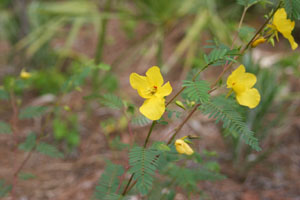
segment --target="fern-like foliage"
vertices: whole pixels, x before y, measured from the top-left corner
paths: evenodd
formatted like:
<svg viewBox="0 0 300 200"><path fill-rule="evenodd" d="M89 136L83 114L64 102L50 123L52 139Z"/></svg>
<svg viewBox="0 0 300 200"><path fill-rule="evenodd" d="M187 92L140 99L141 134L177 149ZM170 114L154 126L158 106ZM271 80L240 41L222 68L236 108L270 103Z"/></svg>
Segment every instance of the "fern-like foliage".
<svg viewBox="0 0 300 200"><path fill-rule="evenodd" d="M258 140L254 135L254 133L250 130L249 129L247 125L243 120L242 116L237 112L231 100L224 97L225 96L220 96L216 98L215 98L211 101L204 103L200 108L204 114L208 114L210 119L210 117L215 118L217 123L220 121L224 122L223 123L223 128L227 128L229 132L235 133L239 133L246 144L250 145L251 147L257 151L262 150L259 146Z"/></svg>
<svg viewBox="0 0 300 200"><path fill-rule="evenodd" d="M284 0L284 7L287 13L289 18L291 18L293 20L300 20L300 0Z"/></svg>
<svg viewBox="0 0 300 200"><path fill-rule="evenodd" d="M185 86L186 88L184 91L184 95L186 95L187 96L189 100L194 101L198 103L204 103L209 101L210 100L210 96L208 93L208 92L210 89L209 83L205 81L202 80L193 82L194 81L191 81L185 80L183 84L184 88Z"/></svg>
<svg viewBox="0 0 300 200"><path fill-rule="evenodd" d="M157 168L157 164L158 156L156 156L160 153L158 151L151 148L150 149L146 149L141 147L135 147L130 151L129 156L129 162L131 167L129 171L129 172L134 174L134 180L136 180L137 181L136 186L137 190L143 195L147 194L148 192L152 187L153 177Z"/></svg>
<svg viewBox="0 0 300 200"><path fill-rule="evenodd" d="M213 49L208 55L204 54L204 59L208 66L209 65L223 65L228 61L232 62L236 62L233 57L238 54L238 50L236 49L230 50L230 48L224 45L218 46L216 46L212 45L214 46L209 46L209 48L213 48Z"/></svg>
<svg viewBox="0 0 300 200"><path fill-rule="evenodd" d="M124 173L124 169L121 165L117 165L112 163L109 161L107 161L107 165L105 170L101 176L99 180L98 184L96 187L94 195L96 199L106 200L122 199L120 195L116 194L115 194L119 186L120 182L119 177Z"/></svg>
<svg viewBox="0 0 300 200"><path fill-rule="evenodd" d="M200 168L191 169L184 167L180 167L172 163L170 163L163 173L171 177L175 183L184 189L188 191L194 191L198 190L198 186L197 185L198 181L208 180L211 181L224 179L225 177L219 173L210 171L204 168L198 167Z"/></svg>
<svg viewBox="0 0 300 200"><path fill-rule="evenodd" d="M259 2L261 0L237 0L237 3L246 7L250 7L250 6L255 4Z"/></svg>
<svg viewBox="0 0 300 200"><path fill-rule="evenodd" d="M0 122L0 134L11 134L12 132L10 125L8 123L1 121Z"/></svg>
<svg viewBox="0 0 300 200"><path fill-rule="evenodd" d="M19 116L20 119L28 119L36 117L39 117L46 113L47 107L39 106L29 106L25 108L20 111Z"/></svg>
<svg viewBox="0 0 300 200"><path fill-rule="evenodd" d="M124 197L120 195L116 194L109 194L105 196L103 200L128 200L129 198L128 197Z"/></svg>
<svg viewBox="0 0 300 200"><path fill-rule="evenodd" d="M133 117L131 121L132 124L137 126L141 126L142 127L147 125L151 123L151 120L150 120L144 116L139 114L139 115Z"/></svg>
<svg viewBox="0 0 300 200"><path fill-rule="evenodd" d="M105 106L113 109L121 109L123 107L123 103L121 99L120 98L113 94L104 94L100 99L100 103Z"/></svg>
<svg viewBox="0 0 300 200"><path fill-rule="evenodd" d="M7 185L3 179L0 179L0 196L1 198L4 197L11 191L12 187L11 185Z"/></svg>

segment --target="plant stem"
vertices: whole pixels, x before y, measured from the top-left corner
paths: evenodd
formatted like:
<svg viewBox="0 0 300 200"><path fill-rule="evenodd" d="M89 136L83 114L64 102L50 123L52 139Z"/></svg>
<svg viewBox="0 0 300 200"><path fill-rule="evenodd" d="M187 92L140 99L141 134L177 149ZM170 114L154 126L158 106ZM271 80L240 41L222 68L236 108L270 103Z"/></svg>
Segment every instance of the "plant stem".
<svg viewBox="0 0 300 200"><path fill-rule="evenodd" d="M100 60L101 62L103 52L103 48L105 43L107 28L108 19L106 18L104 18L100 21L102 21L101 26L101 31L99 33L97 46L95 58L95 64L99 64ZM106 11L106 12L110 10L112 0L107 0L105 6L104 11Z"/></svg>
<svg viewBox="0 0 300 200"><path fill-rule="evenodd" d="M175 100L178 96L180 94L186 89L186 86L185 86L181 88L181 90L176 93L171 99L172 100L170 100L166 103L166 107ZM202 68L193 76L192 81L194 82L200 73L206 69L206 68L212 64L215 64L213 63L209 63Z"/></svg>
<svg viewBox="0 0 300 200"><path fill-rule="evenodd" d="M11 124L13 133L13 138L15 146L14 154L18 153L17 152L17 147L18 143L17 140L18 124L18 107L17 105L15 96L14 91L10 91L10 98L11 106L13 111L13 115L11 120ZM15 189L18 181L16 172L15 174L14 172L13 176L13 180L11 194L12 200L14 200L16 199L15 194ZM15 168L17 169L16 165ZM17 163L16 161L15 163Z"/></svg>
<svg viewBox="0 0 300 200"><path fill-rule="evenodd" d="M97 47L96 48L96 53L94 59L95 64L97 65L101 62L103 53L103 49L105 44L107 29L108 18L102 18L101 21L101 30L99 31ZM99 68L96 68L94 73L92 79L94 90L97 90L98 86L99 76L98 78L99 72ZM104 12L108 12L110 9L112 0L107 0L105 4L104 11Z"/></svg>
<svg viewBox="0 0 300 200"><path fill-rule="evenodd" d="M160 67L162 67L163 63L163 32L161 28L160 27L158 31L157 46L158 46L157 53L157 65Z"/></svg>
<svg viewBox="0 0 300 200"><path fill-rule="evenodd" d="M178 126L179 127L175 128L175 131L171 138L169 140L167 144L167 145L171 144L171 143L175 137L182 128L184 124L188 121L197 109L201 104L197 104L188 115Z"/></svg>
<svg viewBox="0 0 300 200"><path fill-rule="evenodd" d="M127 190L133 178L134 174L135 173L133 173L130 178L127 184L122 193L122 196L125 196L127 192Z"/></svg>
<svg viewBox="0 0 300 200"><path fill-rule="evenodd" d="M146 148L147 144L149 141L149 139L153 130L153 129L157 122L155 121L153 121L147 135L147 137L144 143L143 147Z"/></svg>

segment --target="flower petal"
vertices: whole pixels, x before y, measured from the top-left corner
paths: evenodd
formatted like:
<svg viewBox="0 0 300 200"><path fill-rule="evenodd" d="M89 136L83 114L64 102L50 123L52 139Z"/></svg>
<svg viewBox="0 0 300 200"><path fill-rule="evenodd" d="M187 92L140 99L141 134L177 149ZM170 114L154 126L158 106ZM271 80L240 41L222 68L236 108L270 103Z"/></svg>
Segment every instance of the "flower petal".
<svg viewBox="0 0 300 200"><path fill-rule="evenodd" d="M132 88L137 89L149 87L149 84L147 80L147 77L139 75L136 73L131 73L130 76L130 83L132 87Z"/></svg>
<svg viewBox="0 0 300 200"><path fill-rule="evenodd" d="M171 94L172 90L172 88L169 82L167 82L167 83L162 86L163 87L158 88L157 93L156 92L157 96L162 97L169 96L167 95Z"/></svg>
<svg viewBox="0 0 300 200"><path fill-rule="evenodd" d="M245 67L242 65L240 65L236 70L232 72L232 74L228 77L227 82L227 88L232 88L235 92L236 93L242 93L246 90L249 89L255 85L256 81L256 77L254 74L245 72Z"/></svg>
<svg viewBox="0 0 300 200"><path fill-rule="evenodd" d="M239 79L240 76L245 73L245 69L244 65L240 65L237 69L232 72L231 75L230 74L227 80L227 88L232 88L236 83Z"/></svg>
<svg viewBox="0 0 300 200"><path fill-rule="evenodd" d="M248 106L250 108L255 108L259 103L261 98L259 93L257 89L255 88L251 88L253 89L248 89L244 92L242 93L236 94L236 98L239 104L244 106Z"/></svg>
<svg viewBox="0 0 300 200"><path fill-rule="evenodd" d="M280 33L287 39L288 39L290 43L293 50L297 48L298 46L299 45L295 42L293 37L291 33L295 26L295 22L287 18L287 14L284 8L280 8L282 9L278 9L274 15L273 22L273 24Z"/></svg>
<svg viewBox="0 0 300 200"><path fill-rule="evenodd" d="M149 119L152 120L156 120L160 119L163 114L164 114L165 110L165 99L163 98L153 97L155 98L151 98L144 101L143 105L139 109L141 113Z"/></svg>
<svg viewBox="0 0 300 200"><path fill-rule="evenodd" d="M154 86L158 87L162 86L162 85L164 81L160 71L160 68L156 66L151 67L146 73L146 77L147 75L148 80L152 86Z"/></svg>
<svg viewBox="0 0 300 200"><path fill-rule="evenodd" d="M298 45L295 41L292 35L291 35L287 37L286 37L289 41L292 49L295 50L298 46Z"/></svg>
<svg viewBox="0 0 300 200"><path fill-rule="evenodd" d="M141 97L146 98L151 98L152 96L150 92L149 91L150 85L148 81L147 77L139 75L136 73L131 73L130 78L130 83L132 87L132 88L136 89Z"/></svg>
<svg viewBox="0 0 300 200"><path fill-rule="evenodd" d="M183 140L181 139L177 139L175 142L175 147L178 153L183 154L190 155L194 153L193 149Z"/></svg>

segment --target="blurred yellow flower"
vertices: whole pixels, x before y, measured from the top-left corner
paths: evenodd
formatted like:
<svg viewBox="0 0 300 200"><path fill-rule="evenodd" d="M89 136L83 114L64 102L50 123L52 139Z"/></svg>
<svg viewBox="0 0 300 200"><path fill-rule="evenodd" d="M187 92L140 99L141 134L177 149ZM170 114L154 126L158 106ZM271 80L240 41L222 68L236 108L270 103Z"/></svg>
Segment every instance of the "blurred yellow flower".
<svg viewBox="0 0 300 200"><path fill-rule="evenodd" d="M257 89L255 88L251 88L255 85L256 81L256 77L254 74L248 73L245 72L245 66L241 65L235 70L234 70L227 80L227 88L232 88L236 95L236 98L239 104L244 106L248 106L250 108L254 108L259 104L260 100L260 95Z"/></svg>
<svg viewBox="0 0 300 200"><path fill-rule="evenodd" d="M21 78L23 79L27 79L31 77L31 74L30 73L25 71L25 69L22 69L20 75Z"/></svg>
<svg viewBox="0 0 300 200"><path fill-rule="evenodd" d="M175 142L175 147L178 153L182 154L191 155L194 153L193 149L182 139L177 139Z"/></svg>
<svg viewBox="0 0 300 200"><path fill-rule="evenodd" d="M139 109L142 114L151 120L159 120L165 111L165 101L164 97L169 95L172 91L172 88L169 82L163 85L164 81L159 68L157 66L153 66L146 72L146 76L142 76L135 73L131 73L130 78L130 83L132 88L136 89L141 97L146 99L143 104Z"/></svg>
<svg viewBox="0 0 300 200"><path fill-rule="evenodd" d="M259 45L260 44L264 43L266 40L264 37L260 37L254 41L251 45L253 48Z"/></svg>
<svg viewBox="0 0 300 200"><path fill-rule="evenodd" d="M293 37L291 33L295 26L295 22L290 20L291 19L287 19L287 14L284 8L279 8L274 15L273 21L271 25L268 26L273 29L275 32L277 40L278 40L278 32L280 32L285 38L289 40L291 47L294 51L298 46L299 45L295 42Z"/></svg>

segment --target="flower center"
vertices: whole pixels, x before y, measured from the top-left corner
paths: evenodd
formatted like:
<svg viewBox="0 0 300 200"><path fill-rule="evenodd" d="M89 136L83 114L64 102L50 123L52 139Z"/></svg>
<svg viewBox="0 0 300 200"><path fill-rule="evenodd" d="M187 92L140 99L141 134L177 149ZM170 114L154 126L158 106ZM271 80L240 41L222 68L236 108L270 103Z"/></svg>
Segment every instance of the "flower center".
<svg viewBox="0 0 300 200"><path fill-rule="evenodd" d="M157 93L157 89L158 87L157 86L153 86L153 87L148 88L148 93L151 95L155 95L156 91Z"/></svg>
<svg viewBox="0 0 300 200"><path fill-rule="evenodd" d="M157 86L153 86L153 88L152 88L150 93L152 94L150 95L154 95L155 94L157 90Z"/></svg>

